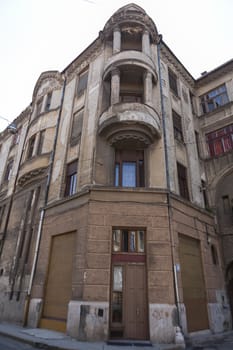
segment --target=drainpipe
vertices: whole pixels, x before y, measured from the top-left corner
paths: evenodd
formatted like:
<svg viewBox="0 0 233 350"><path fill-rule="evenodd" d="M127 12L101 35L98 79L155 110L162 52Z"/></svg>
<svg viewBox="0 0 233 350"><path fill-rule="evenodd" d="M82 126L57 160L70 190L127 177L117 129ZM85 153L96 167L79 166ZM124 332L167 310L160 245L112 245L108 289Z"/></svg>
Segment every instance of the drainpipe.
<svg viewBox="0 0 233 350"><path fill-rule="evenodd" d="M44 206L41 211L40 214L40 218L38 227L36 243L35 250L32 267L25 302L23 320L23 326L26 326L27 324L29 309L29 305L31 296L31 292L34 278L36 270L37 260L38 262L39 249L41 240L43 223L44 219L45 212L45 208L47 204L50 184L51 183L51 179L54 161L56 145L57 141L62 111L62 110L64 99L66 84L66 79L63 75L64 82L63 80L63 86L62 91L60 108L57 122L53 147L50 159L50 163L47 180L46 187Z"/></svg>
<svg viewBox="0 0 233 350"><path fill-rule="evenodd" d="M158 64L159 82L161 101L162 122L163 130L164 144L165 156L166 178L167 192L168 214L169 226L169 230L171 245L171 251L173 270L173 278L175 290L174 289L175 295L175 301L177 309L178 320L178 324L181 329L181 323L179 303L180 303L179 296L178 284L177 275L177 266L175 263L175 254L174 250L175 246L174 241L172 229L172 217L171 198L170 196L171 192L170 179L169 166L168 157L167 136L166 121L164 104L163 93L162 83L161 66L160 53L162 41L162 35L159 35L159 41L157 46Z"/></svg>

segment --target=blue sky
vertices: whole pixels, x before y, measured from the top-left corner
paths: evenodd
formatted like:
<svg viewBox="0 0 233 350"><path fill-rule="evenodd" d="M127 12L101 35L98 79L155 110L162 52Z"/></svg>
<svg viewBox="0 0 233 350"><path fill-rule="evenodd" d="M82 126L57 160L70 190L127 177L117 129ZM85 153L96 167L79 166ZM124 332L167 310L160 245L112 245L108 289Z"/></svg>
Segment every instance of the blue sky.
<svg viewBox="0 0 233 350"><path fill-rule="evenodd" d="M109 18L117 9L131 2L130 1L116 0L0 0L0 43L1 47L0 64L0 116L12 120L18 116L31 102L34 87L41 72L48 70L62 70L94 40ZM136 4L142 7L154 21L159 33L163 35L163 39L192 75L196 78L204 71L210 71L233 57L233 29L232 22L233 0L197 0L193 1L183 0L134 0ZM0 131L7 127L7 122L0 118Z"/></svg>

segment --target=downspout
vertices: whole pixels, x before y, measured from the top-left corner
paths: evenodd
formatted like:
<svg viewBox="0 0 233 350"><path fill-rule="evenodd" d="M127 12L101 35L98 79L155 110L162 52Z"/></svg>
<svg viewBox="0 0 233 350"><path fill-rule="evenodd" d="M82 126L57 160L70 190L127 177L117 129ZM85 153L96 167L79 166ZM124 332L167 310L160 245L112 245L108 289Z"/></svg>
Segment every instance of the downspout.
<svg viewBox="0 0 233 350"><path fill-rule="evenodd" d="M180 304L178 284L177 273L177 266L175 263L175 254L174 250L175 246L174 241L172 229L172 216L171 199L170 194L171 196L170 176L169 169L168 152L167 139L166 118L165 113L163 93L162 85L161 64L160 56L160 52L162 41L162 35L159 35L159 41L157 46L158 64L159 85L160 91L161 102L162 122L164 142L165 160L166 174L167 196L168 210L169 230L171 245L171 253L173 269L173 276L175 291L174 289L175 295L175 301L177 309L178 324L181 329L181 321L179 304Z"/></svg>
<svg viewBox="0 0 233 350"><path fill-rule="evenodd" d="M31 296L31 292L34 278L36 270L36 267L38 259L40 243L41 242L42 230L46 207L48 199L49 189L50 186L53 167L55 155L55 151L57 142L58 134L60 123L65 92L66 84L66 77L63 76L64 81L63 82L63 86L62 91L60 108L57 122L56 129L53 146L52 153L51 153L49 169L48 174L46 186L45 198L44 202L44 206L41 210L40 214L40 218L38 227L36 243L35 250L32 267L25 302L23 320L23 326L26 326L27 324L29 309L29 305Z"/></svg>

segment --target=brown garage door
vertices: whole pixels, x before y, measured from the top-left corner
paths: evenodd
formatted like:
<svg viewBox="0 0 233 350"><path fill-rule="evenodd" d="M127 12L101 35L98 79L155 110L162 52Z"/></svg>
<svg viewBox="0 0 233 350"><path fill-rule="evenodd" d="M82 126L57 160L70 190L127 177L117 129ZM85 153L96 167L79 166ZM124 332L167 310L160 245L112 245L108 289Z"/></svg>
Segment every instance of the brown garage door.
<svg viewBox="0 0 233 350"><path fill-rule="evenodd" d="M73 255L75 234L72 233L52 237L52 244L49 267L44 302L43 312L40 324L40 328L45 328L66 332L66 323L68 307L68 303L71 299Z"/></svg>
<svg viewBox="0 0 233 350"><path fill-rule="evenodd" d="M183 297L186 310L187 323L189 332L207 329L209 328L208 320L207 307L206 295L204 281L201 257L200 245L199 241L183 235L179 235L179 252L181 268L181 274L183 290Z"/></svg>

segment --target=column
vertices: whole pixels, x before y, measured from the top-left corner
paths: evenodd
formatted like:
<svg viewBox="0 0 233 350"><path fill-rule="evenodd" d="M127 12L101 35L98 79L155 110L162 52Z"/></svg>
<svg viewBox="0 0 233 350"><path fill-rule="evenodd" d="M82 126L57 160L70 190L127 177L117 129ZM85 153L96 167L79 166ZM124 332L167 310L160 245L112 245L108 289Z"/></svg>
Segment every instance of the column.
<svg viewBox="0 0 233 350"><path fill-rule="evenodd" d="M144 74L144 103L148 105L152 106L152 86L153 88L152 81L152 73L148 71Z"/></svg>
<svg viewBox="0 0 233 350"><path fill-rule="evenodd" d="M118 103L120 98L120 73L119 69L115 68L111 73L111 105Z"/></svg>
<svg viewBox="0 0 233 350"><path fill-rule="evenodd" d="M120 52L121 48L121 32L119 27L115 27L117 28L114 28L113 35L113 54L115 54L119 52Z"/></svg>
<svg viewBox="0 0 233 350"><path fill-rule="evenodd" d="M142 35L142 52L150 57L151 57L150 42L149 32L146 30L145 29Z"/></svg>

